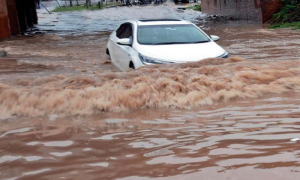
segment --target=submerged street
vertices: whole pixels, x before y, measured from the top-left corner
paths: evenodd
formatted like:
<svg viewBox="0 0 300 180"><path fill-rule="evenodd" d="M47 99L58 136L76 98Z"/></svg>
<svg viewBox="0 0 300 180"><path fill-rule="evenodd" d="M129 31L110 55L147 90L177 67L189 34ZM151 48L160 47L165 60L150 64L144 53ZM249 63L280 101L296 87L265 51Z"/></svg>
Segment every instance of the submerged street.
<svg viewBox="0 0 300 180"><path fill-rule="evenodd" d="M183 5L168 1L161 5L154 5L110 8L94 11L61 12L49 14L43 9L38 10L39 22L38 29L22 36L0 41L0 50L5 50L9 55L0 59L0 179L10 180L29 179L110 179L128 180L169 179L175 180L189 179L235 179L254 180L276 179L294 180L299 179L300 171L300 42L300 31L288 29L270 30L267 26L237 21L224 21L220 22L208 21L205 14L192 10L179 10ZM188 20L200 26L207 34L220 36L218 43L232 56L228 59L210 59L194 63L150 66L126 72L119 72L110 62L105 52L108 36L126 19L154 19L156 18L172 18ZM50 9L54 9L53 2L44 3Z"/></svg>

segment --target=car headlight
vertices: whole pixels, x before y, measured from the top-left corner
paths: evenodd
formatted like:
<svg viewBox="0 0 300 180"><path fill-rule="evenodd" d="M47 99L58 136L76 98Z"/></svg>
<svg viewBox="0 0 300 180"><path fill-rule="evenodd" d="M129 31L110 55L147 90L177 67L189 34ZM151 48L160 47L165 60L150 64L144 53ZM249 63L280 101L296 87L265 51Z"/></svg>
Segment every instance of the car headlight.
<svg viewBox="0 0 300 180"><path fill-rule="evenodd" d="M161 64L174 63L170 61L159 60L154 58L152 58L148 57L141 54L139 54L139 57L142 63L145 64Z"/></svg>
<svg viewBox="0 0 300 180"><path fill-rule="evenodd" d="M230 55L226 52L221 55L217 57L221 58L228 58L229 56Z"/></svg>

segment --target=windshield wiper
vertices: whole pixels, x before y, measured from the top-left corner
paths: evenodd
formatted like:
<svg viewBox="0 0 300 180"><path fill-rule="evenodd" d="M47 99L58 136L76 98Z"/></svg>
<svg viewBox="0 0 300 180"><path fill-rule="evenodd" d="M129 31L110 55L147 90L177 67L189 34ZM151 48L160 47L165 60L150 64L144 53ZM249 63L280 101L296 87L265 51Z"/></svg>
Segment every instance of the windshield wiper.
<svg viewBox="0 0 300 180"><path fill-rule="evenodd" d="M207 40L203 41L199 41L193 42L169 42L159 43L155 43L155 45L162 45L177 44L190 44L203 43L210 42Z"/></svg>
<svg viewBox="0 0 300 180"><path fill-rule="evenodd" d="M210 41L206 40L203 40L205 41L198 41L193 43L205 43Z"/></svg>
<svg viewBox="0 0 300 180"><path fill-rule="evenodd" d="M157 43L154 45L163 45L176 44L189 44L192 42L165 42L163 43Z"/></svg>

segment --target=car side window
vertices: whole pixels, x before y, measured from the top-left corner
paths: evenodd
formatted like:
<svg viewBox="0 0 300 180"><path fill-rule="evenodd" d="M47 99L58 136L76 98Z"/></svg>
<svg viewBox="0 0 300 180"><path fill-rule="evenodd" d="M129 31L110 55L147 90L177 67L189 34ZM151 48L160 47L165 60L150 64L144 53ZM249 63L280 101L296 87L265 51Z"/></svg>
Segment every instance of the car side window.
<svg viewBox="0 0 300 180"><path fill-rule="evenodd" d="M122 24L116 32L116 36L121 39L122 38L123 38L125 34L127 29L127 25L125 24L123 24L123 26Z"/></svg>
<svg viewBox="0 0 300 180"><path fill-rule="evenodd" d="M132 30L132 26L129 24L128 24L126 29L127 29L126 33L125 33L123 38L128 38L132 37L132 33L133 35Z"/></svg>
<svg viewBox="0 0 300 180"><path fill-rule="evenodd" d="M128 38L132 37L133 33L131 24L124 24L120 26L120 27L116 32L116 36L120 39L124 38Z"/></svg>

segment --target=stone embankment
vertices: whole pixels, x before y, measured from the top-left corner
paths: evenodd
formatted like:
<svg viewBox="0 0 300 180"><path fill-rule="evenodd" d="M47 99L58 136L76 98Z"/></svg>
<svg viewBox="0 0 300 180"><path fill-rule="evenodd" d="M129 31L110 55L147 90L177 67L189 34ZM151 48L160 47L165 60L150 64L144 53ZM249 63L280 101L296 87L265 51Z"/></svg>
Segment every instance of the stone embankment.
<svg viewBox="0 0 300 180"><path fill-rule="evenodd" d="M278 12L278 11L282 6L281 0L242 0L238 1L234 0L202 0L202 12L207 13L213 15L219 15L231 17L231 18L256 22L263 23L267 22L272 16L274 13Z"/></svg>

